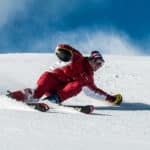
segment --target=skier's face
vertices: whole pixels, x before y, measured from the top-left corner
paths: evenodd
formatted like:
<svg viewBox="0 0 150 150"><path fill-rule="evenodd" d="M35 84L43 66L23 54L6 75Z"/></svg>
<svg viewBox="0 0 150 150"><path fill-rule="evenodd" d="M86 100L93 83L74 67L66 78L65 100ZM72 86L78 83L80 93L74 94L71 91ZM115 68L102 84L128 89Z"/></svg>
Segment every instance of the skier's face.
<svg viewBox="0 0 150 150"><path fill-rule="evenodd" d="M94 60L91 61L91 66L93 70L93 71L97 71L99 68L103 66L104 62L102 60L98 59Z"/></svg>

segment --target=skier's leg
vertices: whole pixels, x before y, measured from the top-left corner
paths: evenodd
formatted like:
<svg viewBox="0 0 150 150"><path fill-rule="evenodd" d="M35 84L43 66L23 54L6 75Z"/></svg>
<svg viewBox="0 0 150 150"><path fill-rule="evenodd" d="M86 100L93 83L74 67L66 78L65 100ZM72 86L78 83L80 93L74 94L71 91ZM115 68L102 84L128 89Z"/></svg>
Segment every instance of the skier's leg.
<svg viewBox="0 0 150 150"><path fill-rule="evenodd" d="M75 82L71 82L67 84L64 88L58 91L57 93L59 96L61 100L61 102L71 97L75 96L79 93L80 93L82 89L82 84L81 86L80 82L76 81Z"/></svg>
<svg viewBox="0 0 150 150"><path fill-rule="evenodd" d="M10 92L9 91L8 96L15 99L19 101L23 101L24 102L36 99L38 99L45 94L47 94L47 95L52 93L59 89L60 89L63 84L60 84L60 83L54 75L50 72L46 72L42 74L37 82L37 86L34 90L29 88L21 90L13 91L15 92Z"/></svg>
<svg viewBox="0 0 150 150"><path fill-rule="evenodd" d="M50 72L46 72L38 79L37 84L37 86L34 91L34 96L32 97L37 98L39 98L43 96L44 95L49 96L47 95L51 95L51 93L53 93L58 90L62 88L64 84L62 83L60 83L60 82L54 74Z"/></svg>
<svg viewBox="0 0 150 150"><path fill-rule="evenodd" d="M49 96L42 100L46 100L56 103L60 103L67 99L76 95L82 90L82 85L77 81L73 82L71 82L67 84L61 89L53 93Z"/></svg>

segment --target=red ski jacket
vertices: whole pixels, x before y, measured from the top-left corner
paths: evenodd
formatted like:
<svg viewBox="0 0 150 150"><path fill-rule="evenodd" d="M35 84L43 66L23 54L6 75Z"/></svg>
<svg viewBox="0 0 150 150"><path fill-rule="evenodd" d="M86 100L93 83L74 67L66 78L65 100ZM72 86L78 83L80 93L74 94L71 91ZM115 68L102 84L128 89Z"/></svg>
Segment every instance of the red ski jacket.
<svg viewBox="0 0 150 150"><path fill-rule="evenodd" d="M78 85L78 87L76 87L76 91L69 92L61 95L62 100L66 99L72 95L76 95L76 93L78 93L82 87L86 86L88 87L96 93L100 94L101 95L108 96L108 94L99 88L98 89L94 83L94 81L93 77L94 73L89 63L88 58L83 56L79 51L67 45L58 45L60 49L61 48L67 48L72 54L72 59L70 63L65 66L52 70L54 71L49 72L45 72L40 78L37 83L39 87L35 90L35 92L34 97L37 98L41 97L42 95L46 93L47 90L47 95L51 93L52 91L56 91L61 89L60 85L61 83L63 88L64 87L69 83L74 82L80 83ZM54 82L54 80L49 79L53 76L56 79L55 84L53 84ZM45 85L43 85L43 80L45 83ZM52 85L57 85L56 87L55 87ZM68 88L72 88L70 85ZM49 91L51 92L48 93L48 90ZM40 85L41 83L41 87Z"/></svg>
<svg viewBox="0 0 150 150"><path fill-rule="evenodd" d="M94 84L94 78L93 80L94 73L90 64L89 63L88 57L84 57L79 51L69 46L67 49L67 45L58 45L60 49L61 48L70 51L72 55L72 59L71 62L64 66L56 69L44 72L40 77L37 82L37 86L34 90L30 89L24 89L22 92L21 90L17 91L11 93L11 97L12 97L18 100L25 101L29 99L31 98L29 97L37 98L37 99L43 96L44 95L48 96L54 93L58 94L59 97L61 101L63 101L71 97L76 95L81 91L84 86L88 87L93 91L98 94L105 96L105 100L111 100L113 97L105 92L99 88Z"/></svg>

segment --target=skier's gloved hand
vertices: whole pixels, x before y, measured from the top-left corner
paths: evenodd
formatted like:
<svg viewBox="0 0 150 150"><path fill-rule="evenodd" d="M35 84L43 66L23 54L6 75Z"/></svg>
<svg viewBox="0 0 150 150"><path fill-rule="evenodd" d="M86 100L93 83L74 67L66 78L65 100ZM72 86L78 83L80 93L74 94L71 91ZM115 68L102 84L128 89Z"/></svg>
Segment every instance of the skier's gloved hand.
<svg viewBox="0 0 150 150"><path fill-rule="evenodd" d="M122 101L122 95L121 94L117 94L113 96L109 95L107 95L106 100L115 105L120 105Z"/></svg>
<svg viewBox="0 0 150 150"><path fill-rule="evenodd" d="M106 96L106 101L110 102L111 103L116 99L115 96L109 95Z"/></svg>

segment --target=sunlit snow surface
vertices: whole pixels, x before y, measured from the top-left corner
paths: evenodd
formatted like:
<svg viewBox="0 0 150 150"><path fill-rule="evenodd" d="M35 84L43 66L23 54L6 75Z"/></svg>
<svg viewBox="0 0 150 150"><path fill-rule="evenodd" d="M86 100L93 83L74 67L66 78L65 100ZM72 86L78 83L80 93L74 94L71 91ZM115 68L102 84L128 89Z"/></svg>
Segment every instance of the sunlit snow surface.
<svg viewBox="0 0 150 150"><path fill-rule="evenodd" d="M81 93L76 97L74 97L64 103L69 104L83 104L81 105L92 104L96 106L95 110L93 114L89 115L78 113L70 109L63 109L53 110L48 113L43 113L32 109L20 102L17 102L5 96L4 95L8 89L11 90L22 89L26 87L30 87L34 88L37 80L41 74L57 61L57 57L52 54L0 54L0 90L1 94L0 99L0 150L44 150L48 149L51 150L77 150L84 149L89 150L93 149L95 150L106 149L117 150L124 149L149 150L150 148L150 84L150 57L138 56L126 56L104 55L106 64L100 70L95 73L95 81L96 85L111 94L121 93L124 98L123 104L119 107L113 107L101 101L95 100L88 97Z"/></svg>

